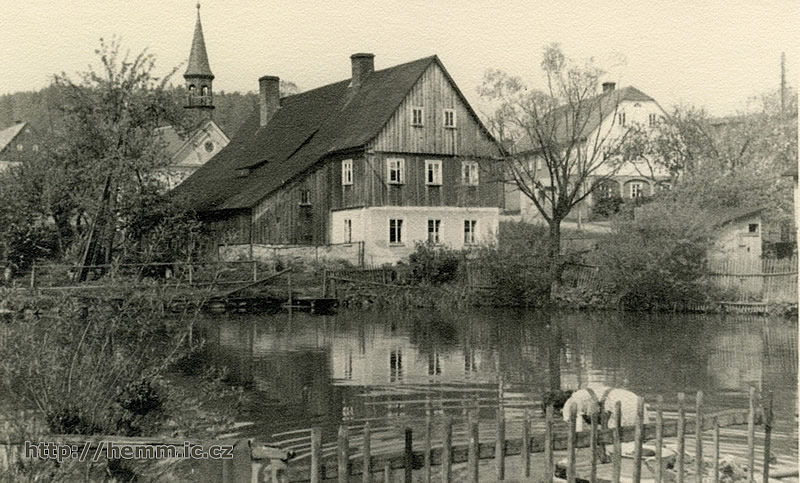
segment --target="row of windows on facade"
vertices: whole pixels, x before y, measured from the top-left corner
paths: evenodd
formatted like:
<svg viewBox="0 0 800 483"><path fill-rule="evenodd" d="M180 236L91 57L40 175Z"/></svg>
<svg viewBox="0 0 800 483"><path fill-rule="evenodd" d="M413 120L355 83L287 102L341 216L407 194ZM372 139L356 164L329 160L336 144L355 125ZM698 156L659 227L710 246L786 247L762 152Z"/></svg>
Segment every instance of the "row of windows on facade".
<svg viewBox="0 0 800 483"><path fill-rule="evenodd" d="M645 186L647 186L650 192L650 187L649 183L636 181L638 182L631 182L627 184L629 197L632 198L637 198L646 196L645 190ZM605 183L599 186L596 191L596 198L606 198L614 196L618 193L618 188ZM661 190L666 190L670 189L670 183L660 183L656 186Z"/></svg>
<svg viewBox="0 0 800 483"><path fill-rule="evenodd" d="M406 178L405 171L405 159L401 158L390 158L386 160L387 177L386 177L388 184L403 184ZM425 160L425 181L426 185L437 186L442 185L442 160ZM465 185L479 185L479 164L475 161L462 161L461 168L461 183ZM347 159L342 161L342 185L352 185L354 180L353 173L353 159Z"/></svg>
<svg viewBox="0 0 800 483"><path fill-rule="evenodd" d="M16 147L17 151L24 151L24 145L22 144L17 144ZM39 146L38 144L34 144L32 147L32 151L34 152L38 152L39 150Z"/></svg>
<svg viewBox="0 0 800 483"><path fill-rule="evenodd" d="M411 125L415 127L423 127L425 119L423 107L412 107L411 114ZM456 128L456 110L447 108L443 110L443 127L448 128Z"/></svg>
<svg viewBox="0 0 800 483"><path fill-rule="evenodd" d="M389 355L389 381L392 382L402 381L404 373L403 360L403 353L402 349L393 349ZM437 376L442 374L441 355L437 352L428 353L428 359L427 374L430 376ZM464 373L469 374L477 372L479 368L474 352L467 349L464 353ZM352 377L352 366L349 370L345 368L345 375L349 374L348 379ZM352 365L352 358L349 363Z"/></svg>
<svg viewBox="0 0 800 483"><path fill-rule="evenodd" d="M659 119L657 114L651 113L648 116L648 126L652 127L657 125ZM622 112L618 114L618 122L620 126L626 126L627 124L626 113Z"/></svg>
<svg viewBox="0 0 800 483"><path fill-rule="evenodd" d="M388 237L389 243L394 244L400 244L405 242L403 229L404 223L404 219L390 219ZM441 234L442 220L438 219L427 219L427 241L434 244L440 244L442 241ZM464 244L475 244L477 239L476 235L477 231L477 220L464 220L463 229L464 227ZM344 243L352 243L352 219L344 219L344 239Z"/></svg>

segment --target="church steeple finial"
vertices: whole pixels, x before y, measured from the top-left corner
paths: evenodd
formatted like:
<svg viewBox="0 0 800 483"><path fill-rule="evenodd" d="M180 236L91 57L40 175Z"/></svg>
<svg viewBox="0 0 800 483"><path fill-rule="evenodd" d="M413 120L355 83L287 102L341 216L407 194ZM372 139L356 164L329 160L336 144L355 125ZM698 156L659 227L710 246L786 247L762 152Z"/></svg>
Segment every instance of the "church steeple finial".
<svg viewBox="0 0 800 483"><path fill-rule="evenodd" d="M213 105L212 82L215 77L211 71L205 44L200 15L200 2L196 3L197 13L197 18L187 68L184 74L187 88L189 92L187 108L200 108L213 109Z"/></svg>

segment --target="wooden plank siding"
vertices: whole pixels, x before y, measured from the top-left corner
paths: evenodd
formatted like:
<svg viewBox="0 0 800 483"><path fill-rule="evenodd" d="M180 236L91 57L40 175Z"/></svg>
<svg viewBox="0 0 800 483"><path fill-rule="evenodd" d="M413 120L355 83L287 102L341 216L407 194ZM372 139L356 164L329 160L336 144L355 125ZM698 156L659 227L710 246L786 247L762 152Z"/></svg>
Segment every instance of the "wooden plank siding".
<svg viewBox="0 0 800 483"><path fill-rule="evenodd" d="M499 150L481 126L472 116L467 106L462 100L456 89L440 66L434 63L424 73L378 135L368 146L369 150L377 152L395 152L486 157L493 157L499 155ZM455 109L456 117L456 128L444 128L444 109ZM424 126L411 126L412 108L423 107Z"/></svg>
<svg viewBox="0 0 800 483"><path fill-rule="evenodd" d="M330 211L360 207L383 206L413 206L504 207L503 186L497 180L491 158L499 155L499 150L482 127L474 118L443 70L436 64L431 64L380 133L363 151L330 156L316 167L259 202L252 210L253 230L252 243L287 244L329 244ZM387 184L387 158L401 158L405 160L404 183L399 185ZM464 185L461 180L463 160L480 161L479 183L476 187ZM427 160L442 160L442 186L428 186L425 182ZM353 159L353 185L342 185L342 161L346 159ZM422 107L424 111L424 127L411 127L411 111L412 107ZM445 128L443 117L445 108L456 111L456 128ZM309 205L301 206L301 192L309 191Z"/></svg>

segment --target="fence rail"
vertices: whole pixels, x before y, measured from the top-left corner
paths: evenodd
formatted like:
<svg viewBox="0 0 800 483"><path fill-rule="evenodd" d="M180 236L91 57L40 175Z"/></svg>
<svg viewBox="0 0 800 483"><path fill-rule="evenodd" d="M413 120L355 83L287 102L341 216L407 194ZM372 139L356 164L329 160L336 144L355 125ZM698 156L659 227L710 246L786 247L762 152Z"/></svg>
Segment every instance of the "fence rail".
<svg viewBox="0 0 800 483"><path fill-rule="evenodd" d="M25 273L11 281L12 286L23 288L57 288L94 286L124 278L139 280L152 279L162 280L166 283L177 285L226 285L258 280L259 274L264 275L272 271L270 267L252 259L244 261L215 261L193 262L109 264L84 266L90 274L85 282L77 282L78 266L63 264L34 264Z"/></svg>

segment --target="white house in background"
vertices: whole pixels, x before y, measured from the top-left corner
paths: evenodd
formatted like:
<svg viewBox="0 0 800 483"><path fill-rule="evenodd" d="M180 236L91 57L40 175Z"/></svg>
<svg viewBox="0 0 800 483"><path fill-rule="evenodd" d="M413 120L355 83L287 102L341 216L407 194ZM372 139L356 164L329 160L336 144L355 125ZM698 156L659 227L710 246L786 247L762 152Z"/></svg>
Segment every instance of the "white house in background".
<svg viewBox="0 0 800 483"><path fill-rule="evenodd" d="M667 115L660 105L651 97L633 86L617 89L614 82L606 82L602 84L603 92L585 104L598 112L592 113L582 136L584 140L583 148L602 150L614 146L630 128L636 125L654 127L664 120ZM568 219L587 219L594 202L602 197L619 196L626 199L649 196L659 189L668 188L669 175L663 168L653 167L643 161L625 163L608 179L571 212ZM541 216L533 202L515 186L506 186L505 215L513 215L525 221L540 221ZM539 191L540 200L545 199L546 191L551 184L548 171L543 159L538 156L528 137L522 137L514 147L514 153L537 165L533 168L545 189ZM609 163L599 167L587 180L590 185L614 171ZM565 106L556 110L554 116L565 116ZM592 143L596 140L606 140L595 148Z"/></svg>
<svg viewBox="0 0 800 483"><path fill-rule="evenodd" d="M17 121L12 125L4 129L0 130L0 173L13 166L18 165L28 158L37 154L40 150L40 141L36 133L27 122Z"/></svg>
<svg viewBox="0 0 800 483"><path fill-rule="evenodd" d="M158 132L166 144L165 148L170 160L169 168L163 170L163 178L169 189L174 188L214 156L230 142L229 138L213 120L207 120L193 133L183 139L172 126L166 126L158 129Z"/></svg>

